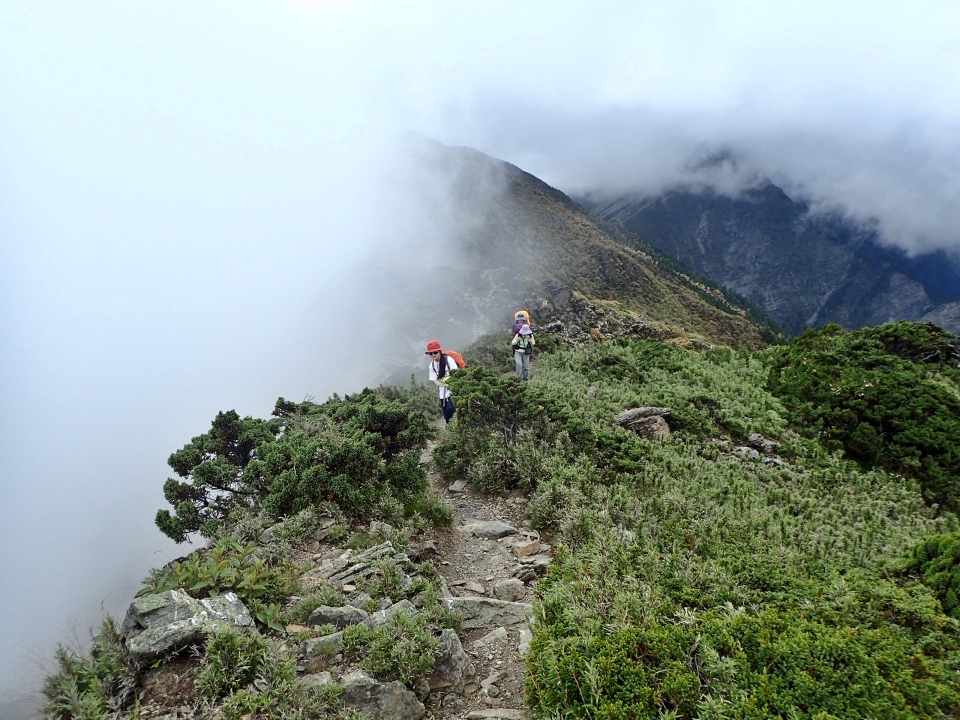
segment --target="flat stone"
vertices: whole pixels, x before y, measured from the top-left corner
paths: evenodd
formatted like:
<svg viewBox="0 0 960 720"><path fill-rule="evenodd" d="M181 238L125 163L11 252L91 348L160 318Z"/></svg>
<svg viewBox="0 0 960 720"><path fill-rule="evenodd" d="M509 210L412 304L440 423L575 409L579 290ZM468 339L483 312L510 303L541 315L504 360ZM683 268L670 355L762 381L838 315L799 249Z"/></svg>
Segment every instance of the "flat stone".
<svg viewBox="0 0 960 720"><path fill-rule="evenodd" d="M491 709L474 710L467 714L467 720L523 720L523 711L515 709L503 708L489 708Z"/></svg>
<svg viewBox="0 0 960 720"><path fill-rule="evenodd" d="M367 603L372 600L371 596L367 593L361 593L347 603L349 606L360 609L364 609Z"/></svg>
<svg viewBox="0 0 960 720"><path fill-rule="evenodd" d="M515 602L522 600L527 592L524 583L518 579L512 579L500 582L493 586L493 593L495 597L501 600Z"/></svg>
<svg viewBox="0 0 960 720"><path fill-rule="evenodd" d="M485 521L481 522L476 522L472 524L471 531L474 536L481 538L490 538L495 539L515 534L519 531L515 527L499 521Z"/></svg>
<svg viewBox="0 0 960 720"><path fill-rule="evenodd" d="M500 672L494 672L486 678L480 682L480 687L484 689L490 686L495 684L502 678L503 674Z"/></svg>
<svg viewBox="0 0 960 720"><path fill-rule="evenodd" d="M359 608L347 605L343 607L320 606L311 613L307 621L308 626L334 625L339 631L349 626L364 623L370 618L367 612Z"/></svg>
<svg viewBox="0 0 960 720"><path fill-rule="evenodd" d="M469 592L482 595L485 594L484 586L476 582L471 581L463 584L463 589Z"/></svg>
<svg viewBox="0 0 960 720"><path fill-rule="evenodd" d="M452 610L457 613L461 620L463 629L469 629L499 625L509 625L527 621L532 615L532 608L530 604L498 600L490 598L470 597L454 597L449 602Z"/></svg>
<svg viewBox="0 0 960 720"><path fill-rule="evenodd" d="M467 485L466 481L462 480L458 480L451 484L448 488L449 491L458 493L463 492L467 489Z"/></svg>
<svg viewBox="0 0 960 720"><path fill-rule="evenodd" d="M506 628L502 627L498 627L498 628L475 640L471 643L471 647L476 648L483 648L500 643L506 642L508 638L508 634Z"/></svg>
<svg viewBox="0 0 960 720"><path fill-rule="evenodd" d="M304 685L308 687L320 688L333 683L332 673L324 671L319 673L305 675L300 678L300 682Z"/></svg>
<svg viewBox="0 0 960 720"><path fill-rule="evenodd" d="M163 593L148 594L134 600L129 607L121 627L120 633L128 650L135 659L144 660L159 657L175 649L199 642L216 632L228 629L237 629L257 633L254 621L246 607L233 592L197 601L182 590L171 590Z"/></svg>
<svg viewBox="0 0 960 720"><path fill-rule="evenodd" d="M541 546L540 542L536 538L531 540L516 542L512 545L511 550L512 554L519 558L535 555L540 552Z"/></svg>
<svg viewBox="0 0 960 720"><path fill-rule="evenodd" d="M290 624L285 627L286 632L293 635L298 634L302 632L310 632L310 628L306 626L297 624Z"/></svg>
<svg viewBox="0 0 960 720"><path fill-rule="evenodd" d="M358 670L343 677L341 682L344 688L343 697L344 706L349 709L360 710L370 720L418 720L425 714L425 708L413 692L405 688L401 682L395 681L388 683L379 682L362 671Z"/></svg>

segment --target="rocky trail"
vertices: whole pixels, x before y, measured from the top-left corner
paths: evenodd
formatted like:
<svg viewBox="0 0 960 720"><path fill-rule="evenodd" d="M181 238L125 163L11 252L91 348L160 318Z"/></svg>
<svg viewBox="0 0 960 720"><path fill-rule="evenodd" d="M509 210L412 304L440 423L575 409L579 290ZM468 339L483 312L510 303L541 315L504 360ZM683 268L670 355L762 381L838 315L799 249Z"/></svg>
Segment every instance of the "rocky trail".
<svg viewBox="0 0 960 720"><path fill-rule="evenodd" d="M335 683L343 686L343 702L347 708L362 711L368 720L481 720L485 719L528 720L523 700L525 679L523 658L531 639L532 601L538 579L547 571L551 549L522 517L527 498L487 496L470 491L461 480L451 484L431 470L430 479L454 515L450 528L436 529L416 543L396 544L388 539L362 550L352 550L325 537L335 519L322 519L316 535L293 551L294 562L311 561L313 568L300 578L304 592L326 592L330 603L313 609L304 625L288 625L282 650L299 654L299 683L319 687ZM423 583L426 561L434 566L444 608L460 617L459 632L443 629L432 673L410 690L398 680L383 683L361 670L362 658L344 644L345 628L362 624L374 630L400 621L396 614L405 614L413 624L430 601L425 592L416 593L414 583ZM178 589L133 600L121 630L133 658L150 662L222 628L252 629L255 622L233 593L197 601ZM197 706L195 660L175 654L145 672L140 691L141 717L183 719L209 714ZM367 591L392 567L405 599L372 599ZM397 538L393 527L373 521L370 536ZM424 451L423 462L428 467L433 444Z"/></svg>
<svg viewBox="0 0 960 720"><path fill-rule="evenodd" d="M547 570L550 548L523 518L524 497L499 498L471 492L462 480L451 484L434 472L430 472L432 483L455 515L451 527L435 531L432 538L410 546L409 555L397 553L389 541L355 554L337 549L316 555L323 563L313 574L316 580L340 588L349 599L343 608L321 607L310 616L309 625L333 625L340 631L301 643L303 682L319 684L343 683L345 706L361 710L374 719L480 720L484 719L525 720L529 717L523 702L525 677L523 659L531 638L532 599L538 578ZM438 571L444 604L461 618L460 634L446 629L441 637L440 655L427 686L411 693L398 682L380 683L343 661L342 646L343 627L360 622L379 627L395 613L417 614L418 601L381 602L380 609L370 614L361 608L369 606L370 596L357 592L357 583L376 571L373 562L389 555L413 574L416 570L409 557L432 562ZM429 462L432 445L424 452L424 464Z"/></svg>

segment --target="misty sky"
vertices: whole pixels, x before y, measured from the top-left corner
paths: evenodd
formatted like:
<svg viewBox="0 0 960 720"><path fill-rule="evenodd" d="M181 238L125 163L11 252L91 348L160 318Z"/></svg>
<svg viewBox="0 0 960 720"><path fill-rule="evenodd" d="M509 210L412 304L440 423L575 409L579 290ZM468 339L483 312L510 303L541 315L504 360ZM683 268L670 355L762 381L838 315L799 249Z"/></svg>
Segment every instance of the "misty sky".
<svg viewBox="0 0 960 720"><path fill-rule="evenodd" d="M364 302L363 267L372 253L391 251L428 265L442 231L430 226L419 182L404 170L404 140L413 132L473 147L510 161L568 191L655 193L685 183L733 193L766 177L813 206L875 224L885 241L911 251L960 250L960 3L946 2L525 2L253 2L81 3L1 0L0 5L0 386L3 471L0 477L0 697L11 699L39 677L36 668L58 640L87 637L104 612L122 613L147 569L184 553L153 528L169 453L206 429L218 409L267 416L278 396L298 399L360 389L378 370L354 349L377 334L377 309Z"/></svg>

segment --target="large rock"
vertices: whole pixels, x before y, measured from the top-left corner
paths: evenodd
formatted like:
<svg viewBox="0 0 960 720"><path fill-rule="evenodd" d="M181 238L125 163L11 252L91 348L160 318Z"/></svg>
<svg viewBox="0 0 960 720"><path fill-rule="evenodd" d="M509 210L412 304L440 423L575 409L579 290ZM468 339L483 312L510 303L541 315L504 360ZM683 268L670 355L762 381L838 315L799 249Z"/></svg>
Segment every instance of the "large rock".
<svg viewBox="0 0 960 720"><path fill-rule="evenodd" d="M461 620L463 629L471 629L499 625L510 625L528 621L532 616L532 608L530 604L497 600L489 598L477 597L455 597L447 601L452 610L457 613Z"/></svg>
<svg viewBox="0 0 960 720"><path fill-rule="evenodd" d="M648 406L625 410L615 417L615 422L620 425L632 429L646 439L670 436L670 429L665 418L671 415L671 409L663 407L652 407Z"/></svg>
<svg viewBox="0 0 960 720"><path fill-rule="evenodd" d="M428 680L431 692L446 689L450 692L462 693L465 674L470 662L469 658L463 648L459 638L453 629L444 629L441 634L438 655L433 671Z"/></svg>
<svg viewBox="0 0 960 720"><path fill-rule="evenodd" d="M334 625L339 631L349 626L363 623L368 620L369 614L365 611L359 608L348 605L343 607L320 606L313 611L308 618L307 623L310 626Z"/></svg>
<svg viewBox="0 0 960 720"><path fill-rule="evenodd" d="M228 629L242 630L256 633L255 623L246 607L233 592L197 601L182 590L171 590L161 593L148 594L135 599L129 607L121 627L121 634L128 650L135 659L144 660L159 657L178 648L199 642L211 634Z"/></svg>
<svg viewBox="0 0 960 720"><path fill-rule="evenodd" d="M369 720L418 720L425 714L425 708L412 691L408 690L398 681L383 684L359 670L343 677L341 681L344 688L343 699L345 707L363 712Z"/></svg>

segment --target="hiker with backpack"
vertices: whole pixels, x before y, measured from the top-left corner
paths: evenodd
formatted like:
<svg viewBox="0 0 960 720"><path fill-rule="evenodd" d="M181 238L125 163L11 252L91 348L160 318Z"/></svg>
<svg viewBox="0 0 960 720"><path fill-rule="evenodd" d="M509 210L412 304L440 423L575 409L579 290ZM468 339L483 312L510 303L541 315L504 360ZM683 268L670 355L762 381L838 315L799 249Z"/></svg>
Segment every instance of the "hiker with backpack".
<svg viewBox="0 0 960 720"><path fill-rule="evenodd" d="M512 329L512 335L517 335L524 324L530 325L530 320L528 312L524 310L520 310L515 313L514 322Z"/></svg>
<svg viewBox="0 0 960 720"><path fill-rule="evenodd" d="M427 343L426 353L431 359L429 370L429 380L437 385L439 402L445 420L448 424L456 411L451 395L450 390L447 385L451 372L466 366L459 353L442 350L439 341L433 340Z"/></svg>
<svg viewBox="0 0 960 720"><path fill-rule="evenodd" d="M516 376L525 381L529 380L529 367L530 359L535 342L534 336L529 324L523 323L515 335L511 343L513 349L516 369Z"/></svg>

